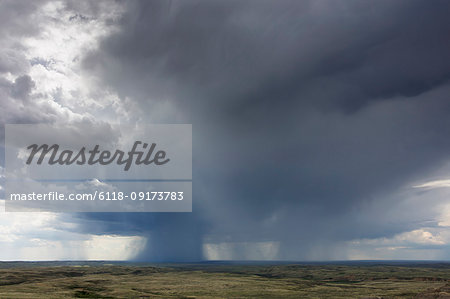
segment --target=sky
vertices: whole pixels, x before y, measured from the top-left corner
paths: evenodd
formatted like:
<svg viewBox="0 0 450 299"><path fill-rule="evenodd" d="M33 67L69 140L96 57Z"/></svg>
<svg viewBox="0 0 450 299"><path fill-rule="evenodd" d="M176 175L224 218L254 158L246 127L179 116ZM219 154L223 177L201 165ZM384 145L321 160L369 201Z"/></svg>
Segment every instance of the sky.
<svg viewBox="0 0 450 299"><path fill-rule="evenodd" d="M193 124L193 213L31 213L0 213L0 260L94 259L164 261L231 260L299 260L450 259L450 247L450 30L448 1L287 1L250 0L246 1L46 1L0 0L0 124L70 123L88 126L102 124ZM1 171L5 166L3 146L0 157Z"/></svg>

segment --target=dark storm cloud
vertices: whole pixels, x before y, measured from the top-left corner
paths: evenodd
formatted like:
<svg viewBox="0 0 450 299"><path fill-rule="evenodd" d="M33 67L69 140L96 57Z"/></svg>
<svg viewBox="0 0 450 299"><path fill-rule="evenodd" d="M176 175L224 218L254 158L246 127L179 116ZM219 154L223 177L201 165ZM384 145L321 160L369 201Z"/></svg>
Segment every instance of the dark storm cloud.
<svg viewBox="0 0 450 299"><path fill-rule="evenodd" d="M277 241L281 243L281 258L306 258L318 243L323 246L356 238L388 236L415 228L420 224L407 218L393 219L383 215L396 205L392 192L434 169L450 156L450 108L448 79L450 74L450 25L448 21L449 1L348 1L344 2L318 1L134 1L127 2L128 10L122 21L121 31L106 38L100 49L84 59L85 68L103 79L105 85L115 88L120 95L138 102L143 112L141 116L158 114L159 102L169 102L173 113L167 113L164 122L192 122L194 126L194 212L190 215L134 215L120 220L120 216L96 215L95 219L123 222L134 231L151 220L154 225L145 225L159 249L172 247L182 235L193 240L190 252L197 252L200 242ZM185 258L186 246L160 259ZM378 200L382 207L375 211L362 209L365 203Z"/></svg>
<svg viewBox="0 0 450 299"><path fill-rule="evenodd" d="M349 110L361 106L368 100L402 95L411 96L427 90L445 81L449 74L449 63L446 57L450 45L448 39L448 26L446 20L447 2L437 2L433 5L428 5L424 2L398 2L388 1L376 3L356 1L342 3L285 1L281 4L275 4L271 1L226 2L222 1L205 2L193 1L186 3L174 1L166 2L147 1L129 3L130 9L124 20L124 31L103 41L103 50L86 59L86 65L92 68L108 65L109 70L124 70L117 76L117 72L101 73L115 86L120 87L120 91L147 99L150 95L164 97L177 97L181 94L192 101L199 97L200 104L215 106L221 104L235 112L240 108L253 107L253 101L296 101L302 94L302 104L313 103L319 105L348 106ZM309 88L316 92L320 84L326 82L331 79L337 94L333 97L325 95L306 96Z"/></svg>

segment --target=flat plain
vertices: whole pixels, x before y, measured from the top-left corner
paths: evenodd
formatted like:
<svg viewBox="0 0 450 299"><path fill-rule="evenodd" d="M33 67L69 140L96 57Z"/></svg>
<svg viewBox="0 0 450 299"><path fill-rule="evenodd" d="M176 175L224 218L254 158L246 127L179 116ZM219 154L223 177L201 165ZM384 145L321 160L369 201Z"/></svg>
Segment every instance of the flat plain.
<svg viewBox="0 0 450 299"><path fill-rule="evenodd" d="M0 267L0 298L450 298L450 263L416 263L399 262L387 263L373 262L337 263L310 263L306 264L290 263L208 263L188 264L184 263L174 264L146 264L95 262L1 262Z"/></svg>

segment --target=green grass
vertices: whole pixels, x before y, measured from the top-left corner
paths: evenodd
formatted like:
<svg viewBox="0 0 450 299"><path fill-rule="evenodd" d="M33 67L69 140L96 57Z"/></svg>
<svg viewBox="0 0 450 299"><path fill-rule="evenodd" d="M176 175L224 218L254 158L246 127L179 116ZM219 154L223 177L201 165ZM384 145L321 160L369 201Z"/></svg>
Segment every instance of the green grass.
<svg viewBox="0 0 450 299"><path fill-rule="evenodd" d="M450 265L438 265L434 264L417 266L365 265L350 266L336 264L332 265L264 265L208 264L179 264L152 266L134 266L122 264L112 265L104 265L97 263L82 267L76 266L22 265L3 267L0 262L0 298L381 298L450 298Z"/></svg>

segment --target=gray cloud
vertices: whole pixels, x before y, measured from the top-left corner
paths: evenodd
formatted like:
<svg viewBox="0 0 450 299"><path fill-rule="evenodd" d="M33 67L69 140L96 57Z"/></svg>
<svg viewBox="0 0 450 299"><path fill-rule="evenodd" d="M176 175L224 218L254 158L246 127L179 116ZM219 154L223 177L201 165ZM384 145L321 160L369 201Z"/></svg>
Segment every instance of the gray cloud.
<svg viewBox="0 0 450 299"><path fill-rule="evenodd" d="M450 156L448 81L450 70L447 11L450 3L443 1L381 1L377 2L349 1L342 3L323 1L285 1L276 4L272 1L170 1L135 1L127 3L128 10L122 21L121 31L103 40L101 48L84 58L85 68L103 79L105 85L114 88L123 97L130 97L142 107L141 119L166 122L192 122L194 126L194 212L188 220L203 224L200 231L187 226L180 229L187 217L141 215L159 220L148 229L158 235L166 217L180 224L171 230L210 242L271 240L281 242L280 258L307 258L314 248L329 246L336 242L358 238L388 236L418 227L429 214L417 215L418 219L384 217L396 204L379 198L384 196L395 202L394 192L409 182L430 173ZM161 118L156 116L161 102L170 102L171 111ZM364 210L364 204L374 201L381 204L377 211ZM135 216L124 221L133 226Z"/></svg>
<svg viewBox="0 0 450 299"><path fill-rule="evenodd" d="M97 26L97 31L103 30L107 33L108 26L114 22L112 15L116 7L109 2L101 1L93 2L89 1L59 2L18 0L14 1L5 0L0 2L0 39L2 43L0 55L0 163L4 165L3 149L4 135L3 123L64 123L71 122L85 124L89 124L102 122L102 118L94 118L92 106L99 107L106 102L111 106L101 110L100 114L110 114L109 110L120 110L120 104L112 105L109 99L99 99L99 104L90 98L86 99L87 88L81 87L79 82L72 82L80 77L76 72L76 64L79 55L83 55L81 44L75 53L73 41L79 38L79 44L85 41L89 35L77 36L70 36L70 24L77 25L79 21L89 20L91 26ZM65 37L64 51L60 51L60 43ZM95 29L88 33L95 34ZM97 91L97 96L102 92ZM107 13L105 7L109 8Z"/></svg>
<svg viewBox="0 0 450 299"><path fill-rule="evenodd" d="M448 15L449 1L345 1L193 1L127 1L119 29L102 40L99 48L80 54L84 74L97 79L98 90L112 90L120 96L125 112L136 122L193 123L194 141L194 212L190 214L81 214L85 232L101 234L140 234L149 238L148 247L139 258L158 260L201 260L203 243L276 242L280 245L278 259L336 258L333 247L352 239L389 237L426 226L437 226L435 207L443 203L424 195L426 202L414 202L415 206L408 209L408 203L422 191L404 191L411 183L432 175L449 156L449 103L450 49ZM67 118L67 114L35 101L40 95L32 93L40 88L27 73L32 63L45 66L51 63L38 57L30 62L23 58L23 45L12 41L37 33L35 9L40 2L5 1L6 9L0 13L0 37L10 45L7 50L0 50L0 72L14 75L0 79L1 108L0 122L48 122ZM61 10L68 12L70 23L86 23L107 11L107 2L67 1ZM232 257L247 257L237 245Z"/></svg>
<svg viewBox="0 0 450 299"><path fill-rule="evenodd" d="M329 106L352 110L371 100L399 95L412 96L446 81L449 67L446 55L450 46L445 36L449 33L445 20L446 2L438 2L431 8L421 1L403 2L382 1L376 5L355 1L339 4L303 1L284 1L282 6L269 1L229 2L154 2L132 2L123 22L123 31L103 41L103 50L86 58L86 66L95 70L107 66L108 70L122 70L122 72L101 72L102 76L122 92L144 101L149 98L184 98L190 100L178 100L180 105L195 106L189 113L202 115L203 111L197 112L199 106L204 106L214 117L223 116L223 109L230 109L235 112L258 103L275 99L282 105L292 106L294 101L300 105ZM330 94L318 93L324 84L331 87Z"/></svg>

